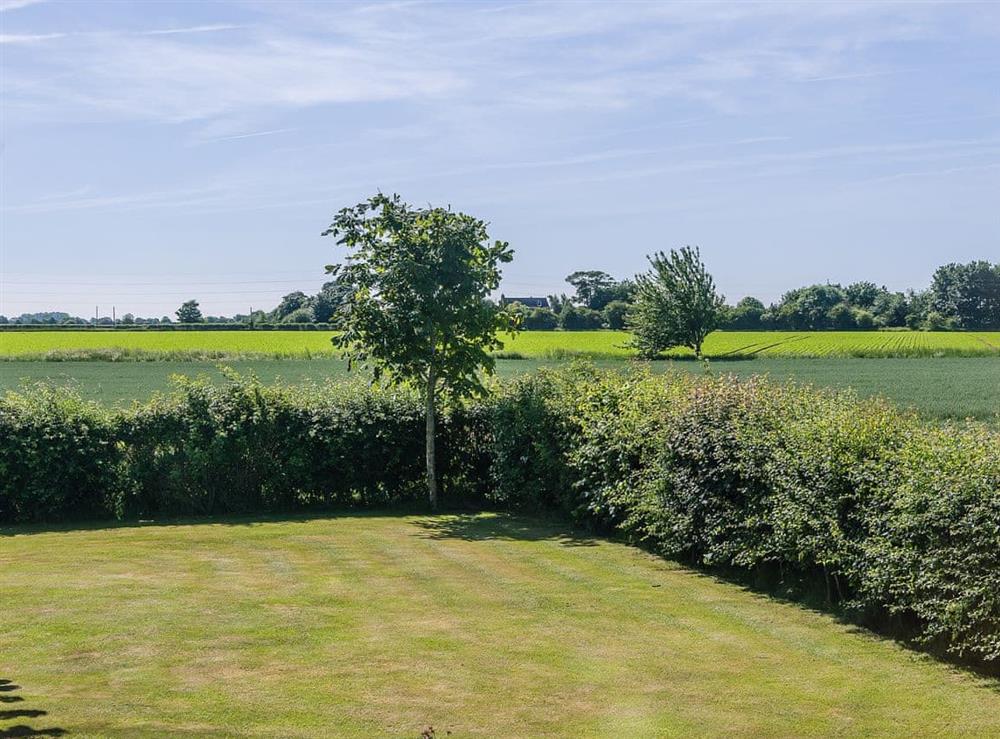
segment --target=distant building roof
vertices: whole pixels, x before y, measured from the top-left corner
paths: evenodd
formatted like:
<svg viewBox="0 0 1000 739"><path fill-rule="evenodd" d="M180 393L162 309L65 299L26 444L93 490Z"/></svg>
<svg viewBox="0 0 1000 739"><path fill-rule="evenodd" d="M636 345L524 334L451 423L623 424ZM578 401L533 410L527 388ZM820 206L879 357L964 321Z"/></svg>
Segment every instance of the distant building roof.
<svg viewBox="0 0 1000 739"><path fill-rule="evenodd" d="M514 303L520 303L526 307L539 308L548 308L549 306L548 299L544 297L511 297L501 296L501 305L505 306Z"/></svg>

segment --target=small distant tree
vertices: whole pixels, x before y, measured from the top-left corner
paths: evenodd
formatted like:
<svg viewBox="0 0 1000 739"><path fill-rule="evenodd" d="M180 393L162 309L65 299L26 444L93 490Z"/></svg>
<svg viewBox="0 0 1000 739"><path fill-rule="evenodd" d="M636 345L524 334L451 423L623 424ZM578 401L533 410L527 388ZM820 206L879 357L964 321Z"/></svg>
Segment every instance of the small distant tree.
<svg viewBox="0 0 1000 739"><path fill-rule="evenodd" d="M654 357L669 348L676 346L690 347L699 358L704 340L718 325L724 298L717 293L713 279L702 262L699 249L686 246L667 254L661 251L647 258L652 266L650 271L636 277L637 288L636 301L627 318L634 335L633 341L635 346L644 357Z"/></svg>
<svg viewBox="0 0 1000 739"><path fill-rule="evenodd" d="M615 300L608 303L604 308L602 312L604 322L609 329L620 330L625 328L627 312L630 306L625 301Z"/></svg>
<svg viewBox="0 0 1000 739"><path fill-rule="evenodd" d="M377 381L381 377L393 383L414 383L420 388L425 403L427 488L430 504L435 508L438 497L435 452L435 419L439 396L460 397L482 392L482 373L492 373L495 363L490 350L502 347L497 331L513 328L505 311L487 298L500 285L500 265L512 260L512 251L506 242L489 240L486 222L448 208L412 208L397 196L377 195L366 201L340 211L323 235L333 235L349 252L344 265L327 267L327 271L351 284L353 290L339 325L343 332L332 340L349 360L371 368Z"/></svg>
<svg viewBox="0 0 1000 739"><path fill-rule="evenodd" d="M313 310L308 307L302 307L290 313L283 318L281 322L288 324L307 324L315 321Z"/></svg>
<svg viewBox="0 0 1000 739"><path fill-rule="evenodd" d="M351 288L347 283L341 280L333 280L325 283L319 292L312 300L312 307L315 320L319 322L330 322L335 320L338 313L345 304L351 293Z"/></svg>
<svg viewBox="0 0 1000 739"><path fill-rule="evenodd" d="M285 322L285 319L292 314L307 306L309 298L303 291L294 291L282 297L279 304L274 310L271 315L271 319L276 323Z"/></svg>
<svg viewBox="0 0 1000 739"><path fill-rule="evenodd" d="M204 320L200 310L198 301L194 300L189 300L184 302L176 312L177 319L181 323L200 323Z"/></svg>
<svg viewBox="0 0 1000 739"><path fill-rule="evenodd" d="M994 265L987 261L979 260L964 264L954 263L942 266L934 273L930 290L930 310L941 315L944 324L957 328L980 330L1000 328L1000 264ZM943 323L935 319L936 324Z"/></svg>
<svg viewBox="0 0 1000 739"><path fill-rule="evenodd" d="M597 270L575 271L566 277L565 281L574 287L575 291L574 301L579 305L594 309L599 309L604 306L595 304L600 293L612 287L615 283L615 279L605 272Z"/></svg>
<svg viewBox="0 0 1000 739"><path fill-rule="evenodd" d="M867 309L871 309L875 304L880 295L888 292L883 286L881 288L874 283L869 281L860 281L848 285L844 290L848 303L853 307Z"/></svg>

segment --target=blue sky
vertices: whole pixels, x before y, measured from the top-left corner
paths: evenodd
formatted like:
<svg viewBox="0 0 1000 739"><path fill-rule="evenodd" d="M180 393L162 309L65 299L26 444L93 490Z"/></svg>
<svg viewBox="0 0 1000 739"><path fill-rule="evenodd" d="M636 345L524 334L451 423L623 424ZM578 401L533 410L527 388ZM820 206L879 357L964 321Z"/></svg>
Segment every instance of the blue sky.
<svg viewBox="0 0 1000 739"><path fill-rule="evenodd" d="M163 315L191 296L213 315L271 306L290 289L314 290L323 280L322 267L340 256L332 240L319 235L337 209L379 190L399 192L412 203L448 204L491 221L494 236L510 241L517 254L505 274L505 293L541 295L569 289L561 280L575 269L595 268L625 277L643 268L645 253L686 244L697 245L728 299L752 294L771 301L787 288L812 282L871 279L897 289L926 285L935 266L951 260L1000 259L1000 3L529 3L109 2L0 0L2 163L0 203L0 313L55 309Z"/></svg>

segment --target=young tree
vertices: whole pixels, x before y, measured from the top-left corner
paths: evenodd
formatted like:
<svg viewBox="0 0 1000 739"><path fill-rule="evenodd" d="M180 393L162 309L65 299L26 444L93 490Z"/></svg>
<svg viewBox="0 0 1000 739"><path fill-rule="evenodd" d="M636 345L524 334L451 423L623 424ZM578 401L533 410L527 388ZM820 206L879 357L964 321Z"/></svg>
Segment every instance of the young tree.
<svg viewBox="0 0 1000 739"><path fill-rule="evenodd" d="M652 268L648 273L636 276L637 289L635 305L629 314L629 322L634 334L634 344L643 356L652 357L673 346L685 346L694 350L696 356L700 357L702 344L706 336L718 326L724 298L717 293L713 280L701 260L699 249L686 246L666 254L661 251L648 258Z"/></svg>
<svg viewBox="0 0 1000 739"><path fill-rule="evenodd" d="M481 373L492 373L495 362L489 351L503 346L496 336L499 330L513 328L504 310L488 300L489 294L498 288L501 276L499 265L513 259L508 243L489 239L486 222L446 208L412 208L397 196L377 195L364 202L340 211L323 235L332 235L349 250L344 265L330 266L326 270L351 285L353 290L340 324L343 332L332 340L349 360L371 368L376 379L383 378L393 383L417 383L425 400L427 485L430 504L436 507L438 492L435 458L435 418L439 393L450 398L470 395L482 391Z"/></svg>
<svg viewBox="0 0 1000 739"><path fill-rule="evenodd" d="M181 323L198 323L203 322L203 317L199 307L198 301L194 300L189 300L184 302L176 312L177 319Z"/></svg>

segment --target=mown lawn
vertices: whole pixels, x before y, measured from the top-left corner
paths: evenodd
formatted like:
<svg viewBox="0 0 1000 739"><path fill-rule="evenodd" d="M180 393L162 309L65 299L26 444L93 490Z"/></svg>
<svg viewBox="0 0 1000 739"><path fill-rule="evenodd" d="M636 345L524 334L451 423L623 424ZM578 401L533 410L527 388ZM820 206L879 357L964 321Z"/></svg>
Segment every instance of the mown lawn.
<svg viewBox="0 0 1000 739"><path fill-rule="evenodd" d="M692 572L621 544L580 537L555 524L501 515L459 516L352 515L328 519L159 525L62 531L0 530L0 681L0 732L65 730L72 736L416 736L430 724L439 736L510 736L871 735L1000 734L1000 688L795 605L783 604Z"/></svg>

